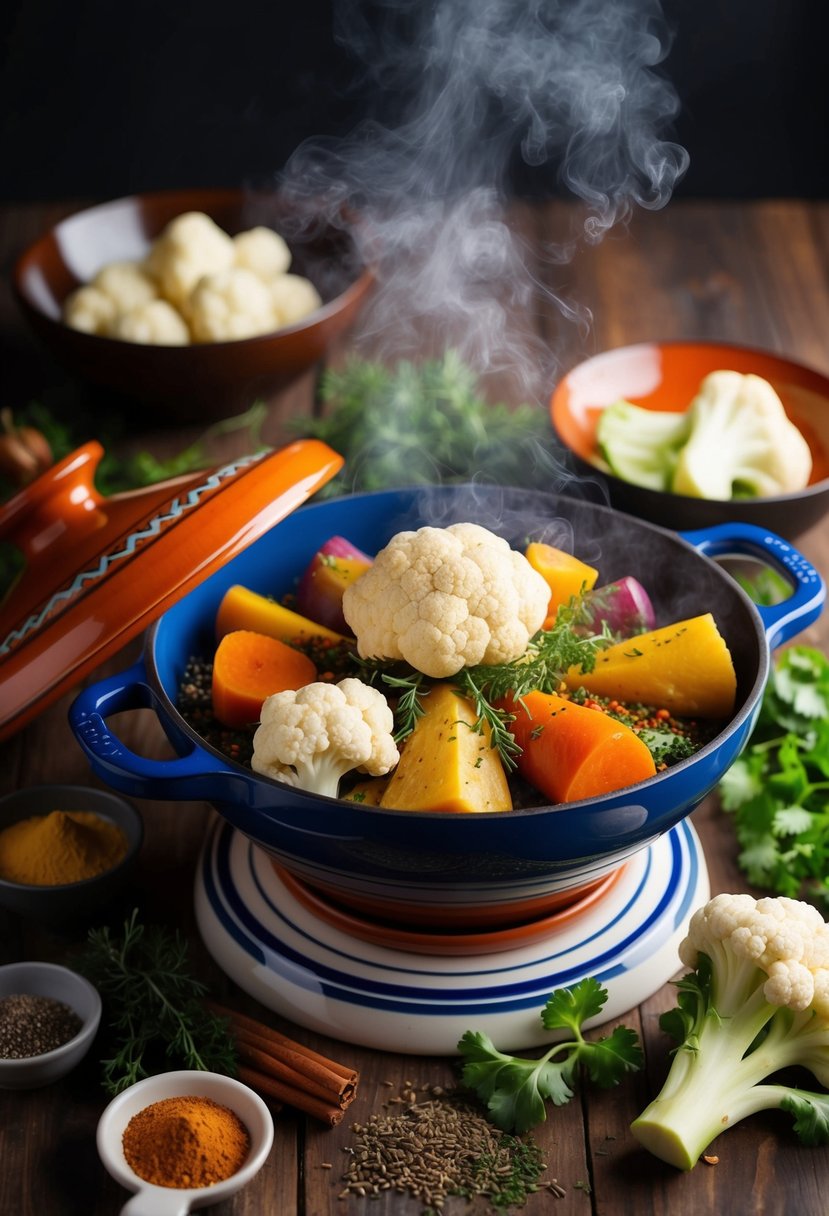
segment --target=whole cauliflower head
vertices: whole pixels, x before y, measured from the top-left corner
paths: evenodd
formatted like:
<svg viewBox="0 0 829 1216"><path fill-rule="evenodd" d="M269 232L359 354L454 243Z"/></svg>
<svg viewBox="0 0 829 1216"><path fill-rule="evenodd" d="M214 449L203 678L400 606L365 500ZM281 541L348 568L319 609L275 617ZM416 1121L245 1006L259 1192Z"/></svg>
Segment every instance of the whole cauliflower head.
<svg viewBox="0 0 829 1216"><path fill-rule="evenodd" d="M211 342L241 339L272 331L278 327L269 290L259 277L249 270L233 267L218 273L205 275L200 279L191 296L188 307L188 315L195 341Z"/></svg>
<svg viewBox="0 0 829 1216"><path fill-rule="evenodd" d="M186 212L172 220L153 243L146 261L147 270L156 280L163 296L180 308L185 307L191 292L202 277L229 269L235 263L235 247L232 239L206 214L199 212Z"/></svg>
<svg viewBox="0 0 829 1216"><path fill-rule="evenodd" d="M100 270L92 281L92 286L97 288L112 299L119 313L126 313L141 306L158 297L158 289L154 280L139 262L132 261L120 261L107 264Z"/></svg>
<svg viewBox="0 0 829 1216"><path fill-rule="evenodd" d="M109 336L117 318L118 310L112 298L98 288L90 285L85 285L72 292L67 298L63 307L63 319L71 328L87 333L102 336Z"/></svg>
<svg viewBox="0 0 829 1216"><path fill-rule="evenodd" d="M267 697L261 709L260 722L254 735L251 765L255 771L306 790L337 798L340 779L354 768L374 776L383 776L396 766L400 755L393 737L394 724L392 710L381 692L358 679L346 678L337 683L315 682L294 691L280 692Z"/></svg>
<svg viewBox="0 0 829 1216"><path fill-rule="evenodd" d="M270 282L270 290L278 327L285 327L296 323L320 308L322 300L317 290L309 280L294 274L281 274Z"/></svg>
<svg viewBox="0 0 829 1216"><path fill-rule="evenodd" d="M344 617L355 636L360 656L403 660L422 673L436 679L450 677L466 666L511 662L525 653L529 641L545 621L550 595L548 584L523 555L511 549L507 541L475 523L457 523L446 528L428 527L398 533L377 556L371 568L347 588L343 600Z"/></svg>
<svg viewBox="0 0 829 1216"><path fill-rule="evenodd" d="M264 280L268 281L287 272L291 263L291 253L284 239L277 233L266 227L258 226L238 234L232 238L235 250L235 264L251 271Z"/></svg>

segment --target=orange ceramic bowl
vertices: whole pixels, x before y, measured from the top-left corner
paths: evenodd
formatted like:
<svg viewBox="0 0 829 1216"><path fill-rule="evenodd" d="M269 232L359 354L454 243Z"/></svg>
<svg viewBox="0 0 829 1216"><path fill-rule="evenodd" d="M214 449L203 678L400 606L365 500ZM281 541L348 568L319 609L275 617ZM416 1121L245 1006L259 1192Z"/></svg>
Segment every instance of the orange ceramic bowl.
<svg viewBox="0 0 829 1216"><path fill-rule="evenodd" d="M180 420L199 420L206 416L223 417L242 410L258 396L268 397L284 389L324 358L332 344L351 327L372 283L371 273L361 262L353 240L346 230L314 217L300 223L297 212L273 194L259 194L240 189L193 189L131 196L89 208L60 222L22 254L13 271L13 288L18 304L34 331L66 368L83 379L162 407L165 416ZM261 224L284 234L293 255L291 271L308 277L321 293L323 307L293 326L248 339L177 347L139 344L77 331L62 322L62 304L73 289L90 280L109 261L143 258L150 244L171 219L188 211L203 211L231 235Z"/></svg>
<svg viewBox="0 0 829 1216"><path fill-rule="evenodd" d="M793 540L819 521L829 507L829 377L775 354L735 345L698 342L651 342L606 351L576 366L559 382L551 398L551 418L557 438L569 454L576 472L597 482L613 507L672 529L685 530L708 527L721 522L740 521L765 527ZM707 373L722 369L757 374L770 382L780 396L787 413L805 437L812 451L813 467L810 484L800 492L771 497L722 501L706 500L634 486L607 471L596 444L597 425L602 410L622 397L650 410L679 411L686 409Z"/></svg>

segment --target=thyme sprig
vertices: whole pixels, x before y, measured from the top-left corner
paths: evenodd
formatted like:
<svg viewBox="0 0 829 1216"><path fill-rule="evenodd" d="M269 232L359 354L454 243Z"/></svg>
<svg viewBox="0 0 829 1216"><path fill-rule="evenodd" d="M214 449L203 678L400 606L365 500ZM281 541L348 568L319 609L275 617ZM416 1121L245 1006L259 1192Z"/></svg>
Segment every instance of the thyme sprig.
<svg viewBox="0 0 829 1216"><path fill-rule="evenodd" d="M113 1096L156 1070L149 1057L160 1052L168 1061L184 1068L235 1074L236 1053L226 1022L205 1008L206 986L191 975L187 944L179 934L161 926L146 926L138 920L138 909L134 909L119 934L106 926L90 930L85 945L76 962L77 968L99 989L113 1043L113 1056L103 1060L103 1087Z"/></svg>

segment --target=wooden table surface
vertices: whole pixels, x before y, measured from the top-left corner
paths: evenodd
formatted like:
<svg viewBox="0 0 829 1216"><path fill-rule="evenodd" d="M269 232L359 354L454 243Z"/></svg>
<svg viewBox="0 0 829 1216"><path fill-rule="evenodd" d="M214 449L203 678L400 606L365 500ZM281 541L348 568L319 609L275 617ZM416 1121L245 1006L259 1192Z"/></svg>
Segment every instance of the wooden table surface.
<svg viewBox="0 0 829 1216"><path fill-rule="evenodd" d="M612 232L599 246L581 250L568 266L541 257L544 242L559 231L560 205L521 209L520 220L539 251L538 275L592 314L589 329L562 323L554 310L542 310L534 322L567 367L592 351L657 337L723 339L769 348L829 373L829 205L766 201L754 203L676 202L661 212L636 214L628 230ZM757 1115L730 1130L714 1147L720 1161L682 1174L644 1153L629 1132L629 1123L657 1091L666 1072L668 1041L658 1028L658 1015L674 1001L668 985L623 1018L643 1036L647 1069L611 1092L588 1087L564 1108L555 1109L535 1135L564 1197L541 1192L529 1200L524 1211L603 1216L718 1213L819 1216L829 1210L829 1148L807 1149L797 1143L787 1116ZM382 1109L392 1091L385 1082L452 1083L452 1061L376 1053L280 1023L289 1034L361 1069L360 1093L341 1127L329 1130L286 1109L277 1116L274 1148L264 1169L244 1191L213 1209L217 1216L417 1215L419 1202L391 1193L377 1200L338 1197L352 1122ZM128 1194L109 1178L95 1154L95 1127L106 1102L94 1053L70 1078L39 1091L0 1093L0 1212L16 1216L113 1216ZM191 938L196 966L215 992L238 1007L271 1017L217 971L195 932L191 895L193 869L210 811L205 804L139 802L147 834L130 896L148 919L178 926ZM0 405L20 405L46 392L62 391L63 377L24 331L7 288L13 257L49 224L78 204L7 206L2 211L2 296L0 300ZM68 695L0 749L0 793L43 781L96 783L67 725ZM704 845L713 891L745 890L730 826L712 796L692 816ZM60 961L76 943L71 936L39 930L3 912L0 916L0 963L39 958ZM198 433L193 427L167 428L137 414L128 444L165 452L177 450ZM288 415L310 409L313 379L309 377L270 406L265 438L278 444ZM136 750L164 756L164 737L150 711L139 711L125 725L121 736ZM824 524L799 538L799 546L824 574L829 574L829 531ZM829 622L826 616L797 639L829 649ZM486 1212L486 1202L449 1201L447 1215ZM138 648L138 640L93 677L122 668ZM230 455L236 437L216 453Z"/></svg>

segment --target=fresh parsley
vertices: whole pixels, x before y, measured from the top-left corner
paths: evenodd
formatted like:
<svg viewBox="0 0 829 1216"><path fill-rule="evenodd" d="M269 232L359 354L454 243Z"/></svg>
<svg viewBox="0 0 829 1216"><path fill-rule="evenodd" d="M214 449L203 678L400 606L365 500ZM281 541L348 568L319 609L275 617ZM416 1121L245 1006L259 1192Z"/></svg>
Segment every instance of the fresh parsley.
<svg viewBox="0 0 829 1216"><path fill-rule="evenodd" d="M540 1058L525 1058L501 1053L484 1032L467 1031L457 1045L464 1061L461 1080L485 1103L496 1126L520 1134L545 1121L547 1100L561 1106L572 1098L579 1070L583 1068L594 1083L606 1088L618 1084L625 1075L643 1067L643 1055L636 1032L624 1026L618 1026L607 1036L593 1040L586 1039L582 1032L583 1023L600 1013L607 1001L608 991L594 977L587 977L571 987L559 989L552 993L540 1014L544 1027L553 1032L567 1032L569 1037L556 1043Z"/></svg>
<svg viewBox="0 0 829 1216"><path fill-rule="evenodd" d="M741 848L738 861L749 882L780 895L808 899L829 906L829 691L829 659L819 650L805 646L793 646L782 653L772 670L748 747L722 778L719 789L722 807L734 817L735 831Z"/></svg>

